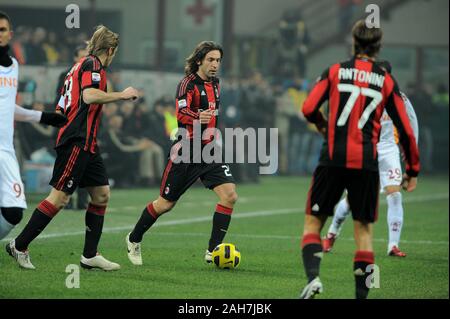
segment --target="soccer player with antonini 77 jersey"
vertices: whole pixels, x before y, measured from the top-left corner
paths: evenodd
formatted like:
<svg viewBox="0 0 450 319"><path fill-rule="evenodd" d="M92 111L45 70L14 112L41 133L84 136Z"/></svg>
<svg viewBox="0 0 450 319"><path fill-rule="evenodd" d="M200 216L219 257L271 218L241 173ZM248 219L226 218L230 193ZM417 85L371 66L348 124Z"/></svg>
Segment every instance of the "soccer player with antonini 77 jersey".
<svg viewBox="0 0 450 319"><path fill-rule="evenodd" d="M398 145L398 132L386 111L384 111L381 121L381 128L380 139L377 145L380 181L380 191L386 195L387 209L387 218L389 234L388 247L387 252L389 256L398 257L406 257L406 253L400 249L399 245L403 222L403 210L401 189L402 179L402 170L400 160L400 151ZM344 221L351 211L346 196L337 205L333 219L327 234L323 240L323 248L325 253L330 252L342 229ZM404 93L401 93L417 142L418 142L419 131L417 119L414 109L411 103ZM391 74L391 67L388 61L383 61L379 64Z"/></svg>
<svg viewBox="0 0 450 319"><path fill-rule="evenodd" d="M323 254L323 250L320 233L328 217L333 215L334 208L345 190L354 221L354 234L356 245L353 267L355 280L355 289L356 299L366 299L370 288L366 283L369 275L368 266L375 263L372 241L373 231L373 224L377 219L379 184L377 145L380 133L380 121L385 109L399 132L400 142L406 158L406 174L404 178L404 186L407 191L413 191L416 187L420 168L418 148L400 91L395 80L389 73L376 63L376 58L381 48L382 32L381 28L369 28L363 20L359 20L352 29L353 45L353 56L350 60L332 65L320 77L305 102L302 110L306 119L315 124L325 139L318 166L314 172L310 189L308 193L302 244L303 265L309 282L301 292L300 298L308 300L323 291L323 286L319 277L320 263ZM328 99L327 117L320 112L320 107Z"/></svg>

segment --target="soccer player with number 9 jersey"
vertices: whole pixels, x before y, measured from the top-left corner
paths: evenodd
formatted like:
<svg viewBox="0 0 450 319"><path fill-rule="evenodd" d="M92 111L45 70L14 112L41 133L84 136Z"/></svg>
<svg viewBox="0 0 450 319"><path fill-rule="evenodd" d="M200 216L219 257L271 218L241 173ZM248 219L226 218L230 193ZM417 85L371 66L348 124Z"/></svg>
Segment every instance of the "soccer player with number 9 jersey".
<svg viewBox="0 0 450 319"><path fill-rule="evenodd" d="M0 122L1 120L0 129L0 240L6 237L15 226L19 224L23 216L23 211L27 208L24 191L24 186L21 178L19 166L14 147L14 121L38 123L60 127L67 123L67 118L63 115L53 112L43 112L24 108L16 104L16 100L19 83L19 64L17 60L9 55L9 43L13 35L11 19L6 13L0 11Z"/></svg>

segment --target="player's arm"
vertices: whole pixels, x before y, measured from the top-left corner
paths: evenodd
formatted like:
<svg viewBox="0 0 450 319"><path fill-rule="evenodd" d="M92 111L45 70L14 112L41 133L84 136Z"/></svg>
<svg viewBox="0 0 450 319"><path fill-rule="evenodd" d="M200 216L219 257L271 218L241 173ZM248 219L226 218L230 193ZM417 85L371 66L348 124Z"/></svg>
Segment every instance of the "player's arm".
<svg viewBox="0 0 450 319"><path fill-rule="evenodd" d="M196 112L192 110L191 106L193 99L195 89L194 84L190 83L190 82L184 85L182 81L177 90L176 108L176 112L177 120L181 123L187 125L193 125L194 120L199 120L201 124L205 124L209 123L214 111L208 110L201 112Z"/></svg>
<svg viewBox="0 0 450 319"><path fill-rule="evenodd" d="M15 105L14 120L22 122L29 122L40 123L57 127L62 127L67 123L67 119L64 115L57 113L48 112L44 112L33 110L26 109L18 105Z"/></svg>
<svg viewBox="0 0 450 319"><path fill-rule="evenodd" d="M102 104L114 102L121 100L134 100L138 98L138 91L131 87L129 87L124 90L120 92L105 92L101 90L94 88L88 88L83 90L83 101L87 104Z"/></svg>
<svg viewBox="0 0 450 319"><path fill-rule="evenodd" d="M419 128L417 116L412 105L412 104L408 98L403 92L402 95L405 105L408 116L414 135L416 139L416 143L418 144L419 138Z"/></svg>
<svg viewBox="0 0 450 319"><path fill-rule="evenodd" d="M137 90L131 87L127 88L121 92L105 92L100 89L100 84L102 80L102 73L97 63L96 63L91 59L87 59L81 67L81 82L82 98L85 104L103 104L123 100L138 99L138 94Z"/></svg>
<svg viewBox="0 0 450 319"><path fill-rule="evenodd" d="M329 69L327 69L317 81L304 103L302 108L302 112L305 118L310 122L315 124L320 133L325 134L326 132L327 122L324 117L320 110L321 105L328 99L329 89L330 84L328 74L329 76Z"/></svg>
<svg viewBox="0 0 450 319"><path fill-rule="evenodd" d="M412 192L415 188L417 183L417 179L420 169L419 153L415 136L409 120L405 105L397 85L393 79L391 78L394 83L386 105L386 110L397 129L400 137L400 143L404 152L406 160L406 174L404 177L404 188Z"/></svg>

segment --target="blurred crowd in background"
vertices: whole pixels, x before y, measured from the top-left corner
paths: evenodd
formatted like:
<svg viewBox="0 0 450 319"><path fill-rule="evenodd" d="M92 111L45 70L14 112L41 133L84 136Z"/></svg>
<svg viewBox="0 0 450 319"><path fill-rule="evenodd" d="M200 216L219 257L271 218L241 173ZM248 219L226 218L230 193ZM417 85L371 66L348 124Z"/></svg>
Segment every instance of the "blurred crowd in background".
<svg viewBox="0 0 450 319"><path fill-rule="evenodd" d="M323 140L314 127L306 122L300 111L314 80L306 78L306 55L311 41L307 27L299 12L289 11L282 16L279 25L279 35L270 76L263 75L262 70L248 69L240 76L229 75L221 79L220 128L279 128L279 164L278 175L310 175L317 163ZM143 97L137 102L112 103L104 106L102 126L99 138L99 144L108 163L109 174L115 187L127 187L158 186L171 145L171 133L177 126L175 111L175 95L155 97L151 104ZM448 147L448 127L440 127L439 131L435 130L443 117L448 118L449 100L447 83L431 86L406 83L402 87L416 109L420 127L420 148L424 172L449 171L440 163L435 166L435 159L440 157L444 147ZM20 25L15 28L15 35L11 47L12 53L22 65L73 65L73 53L89 38L82 31L75 38L39 27L35 28ZM37 124L18 124L16 146L22 160L34 160L54 154L53 148L57 131L53 128ZM237 182L257 182L259 178L258 164L232 164L232 170ZM341 18L342 28L347 28L350 20L348 6L358 6L359 1L340 1L345 9ZM26 107L40 110L54 109L55 103L32 100ZM109 86L114 90L122 90L127 86L111 74ZM22 83L19 88L23 93L33 91L35 87ZM55 87L55 101L59 97ZM114 72L121 70L115 67Z"/></svg>
<svg viewBox="0 0 450 319"><path fill-rule="evenodd" d="M63 29L60 33L53 31L47 30L43 27L17 26L14 30L14 37L11 46L12 52L20 64L24 65L28 64L33 65L53 65L70 64L72 61L72 56L77 47L88 40L88 35L83 32L78 33L77 36L73 36L73 32L67 35Z"/></svg>

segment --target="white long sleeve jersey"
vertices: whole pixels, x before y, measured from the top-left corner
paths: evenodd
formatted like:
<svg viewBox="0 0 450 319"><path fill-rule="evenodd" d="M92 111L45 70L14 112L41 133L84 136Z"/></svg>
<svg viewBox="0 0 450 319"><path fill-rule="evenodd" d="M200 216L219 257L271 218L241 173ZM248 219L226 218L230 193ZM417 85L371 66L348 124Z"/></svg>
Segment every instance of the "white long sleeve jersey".
<svg viewBox="0 0 450 319"><path fill-rule="evenodd" d="M398 147L399 139L398 132L389 116L385 110L380 121L381 127L379 142L377 145L377 152L383 154L394 150L398 152ZM417 116L411 103L404 93L400 93L404 101L409 119L416 138L416 142L418 143L419 131Z"/></svg>

